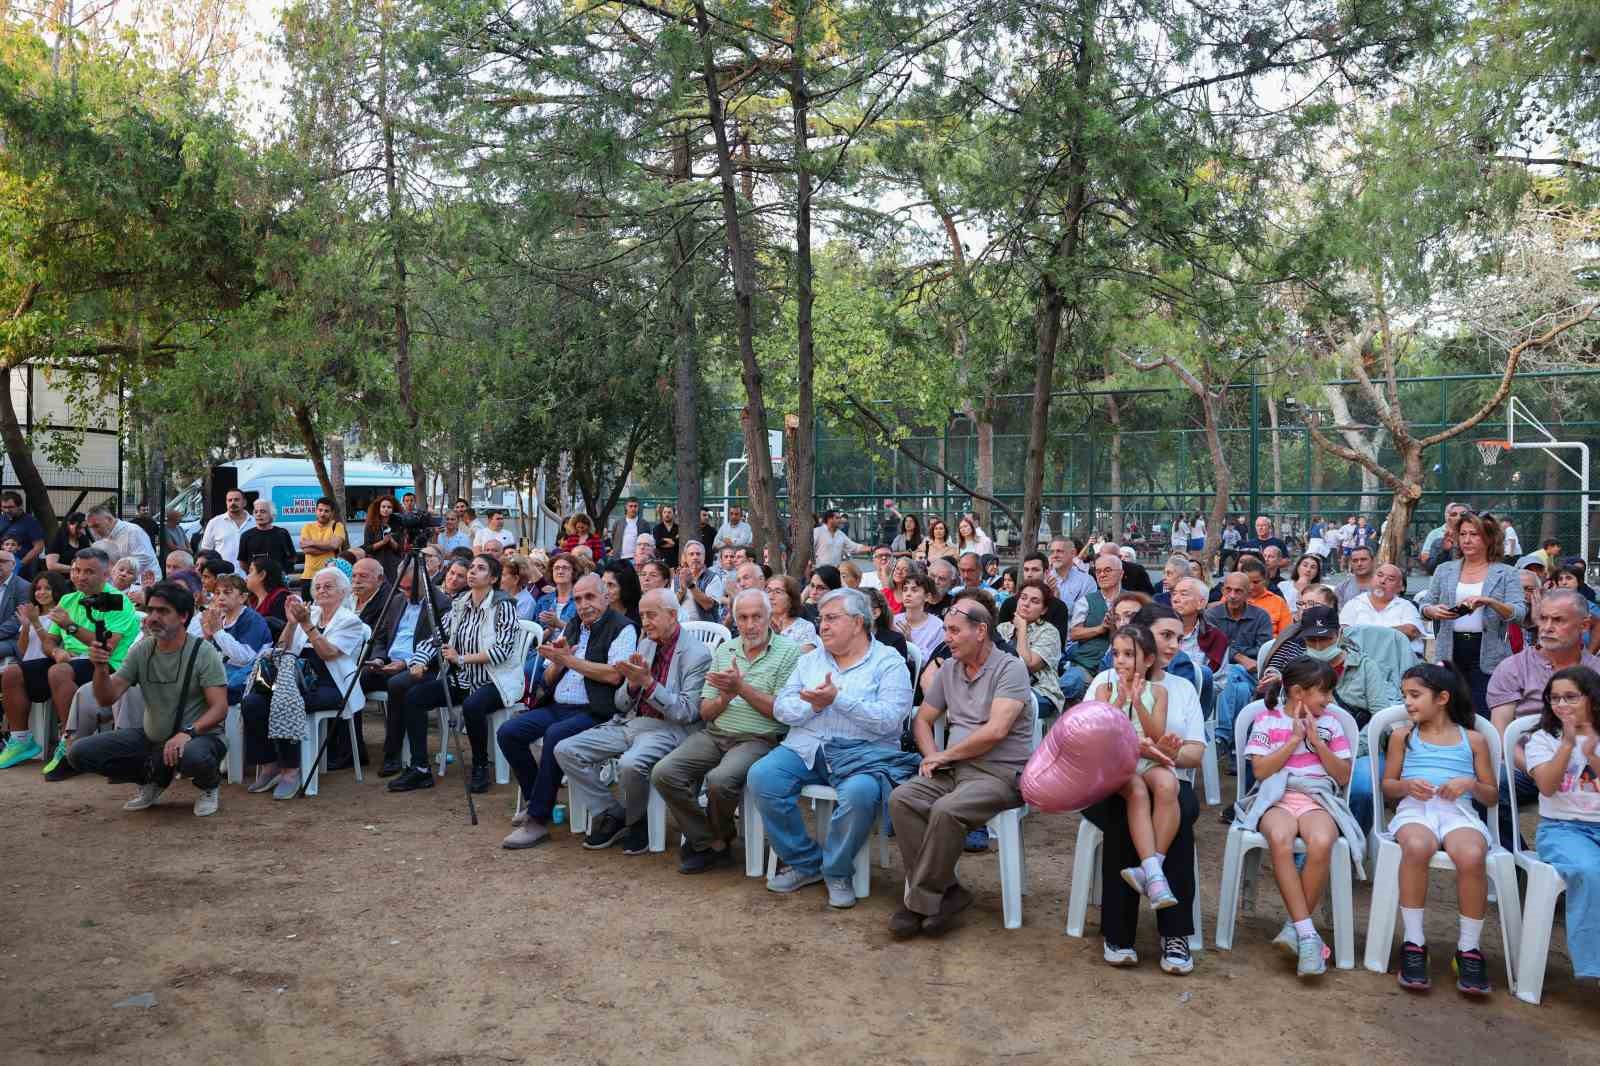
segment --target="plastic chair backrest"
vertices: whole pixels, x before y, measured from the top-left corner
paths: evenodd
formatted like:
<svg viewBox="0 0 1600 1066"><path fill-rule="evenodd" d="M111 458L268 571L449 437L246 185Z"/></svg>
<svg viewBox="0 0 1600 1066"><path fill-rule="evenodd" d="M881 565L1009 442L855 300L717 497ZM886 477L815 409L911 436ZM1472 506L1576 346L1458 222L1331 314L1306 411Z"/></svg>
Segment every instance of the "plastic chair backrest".
<svg viewBox="0 0 1600 1066"><path fill-rule="evenodd" d="M926 657L920 646L913 642L907 640L907 651L913 663L911 682L914 690L918 683L923 669L926 664Z"/></svg>
<svg viewBox="0 0 1600 1066"><path fill-rule="evenodd" d="M1503 738L1502 755L1502 764L1508 767L1515 767L1514 755L1518 747L1528 734L1537 729L1540 719L1540 715L1519 715L1509 724ZM1520 845L1519 816L1517 801L1516 788L1512 787L1506 790L1509 794L1511 820L1513 828L1512 839L1509 846L1513 854L1522 854L1523 850ZM1527 853L1536 857L1537 853L1531 851Z"/></svg>
<svg viewBox="0 0 1600 1066"><path fill-rule="evenodd" d="M541 624L531 620L519 619L517 623L519 628L532 635L531 647L535 648L541 645L544 639L544 631Z"/></svg>
<svg viewBox="0 0 1600 1066"><path fill-rule="evenodd" d="M1276 637L1264 643L1258 653L1256 660L1257 666L1255 672L1258 678L1265 668L1274 647L1278 642Z"/></svg>
<svg viewBox="0 0 1600 1066"><path fill-rule="evenodd" d="M719 623L699 621L683 622L681 626L683 631L713 650L731 637L730 631Z"/></svg>
<svg viewBox="0 0 1600 1066"><path fill-rule="evenodd" d="M1236 800L1242 799L1245 793L1245 759L1244 752L1254 720L1267 709L1264 700L1255 700L1239 711L1234 723L1235 739L1234 754L1236 762ZM1324 709L1339 721L1352 753L1352 771L1354 764L1354 753L1359 750L1360 730L1352 714L1331 703ZM1339 790L1341 795L1348 795L1348 783Z"/></svg>
<svg viewBox="0 0 1600 1066"><path fill-rule="evenodd" d="M1369 767L1373 790L1373 822L1371 830L1375 836L1383 832L1386 814L1379 770L1379 758L1386 747L1385 734L1406 718L1404 704L1397 704L1378 712L1369 722L1366 728ZM1501 761L1501 746L1499 736L1492 723L1481 715L1476 715L1474 730L1486 740L1491 763L1492 776L1498 783ZM1500 846L1498 817L1483 819L1490 834L1491 845Z"/></svg>

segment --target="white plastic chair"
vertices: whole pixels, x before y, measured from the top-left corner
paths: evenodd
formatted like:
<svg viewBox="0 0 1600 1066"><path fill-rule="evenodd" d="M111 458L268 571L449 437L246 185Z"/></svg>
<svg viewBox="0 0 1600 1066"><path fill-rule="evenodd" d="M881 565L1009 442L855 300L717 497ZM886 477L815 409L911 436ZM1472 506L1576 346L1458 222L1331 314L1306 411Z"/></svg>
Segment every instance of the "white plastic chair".
<svg viewBox="0 0 1600 1066"><path fill-rule="evenodd" d="M36 741L44 752L42 758L47 760L53 755L57 719L52 700L30 703L29 718L29 729Z"/></svg>
<svg viewBox="0 0 1600 1066"><path fill-rule="evenodd" d="M1516 980L1512 989L1517 998L1535 1005L1540 1002L1554 923L1554 912L1557 901L1566 889L1566 881L1553 866L1540 860L1536 852L1521 849L1516 793L1514 787L1509 789L1513 829L1511 845L1513 862L1526 873L1527 883L1517 954ZM1526 715L1517 717L1508 727L1503 740L1502 761L1509 775L1514 775L1514 755L1525 735L1538 727L1539 715ZM1502 902L1501 913L1506 913Z"/></svg>
<svg viewBox="0 0 1600 1066"><path fill-rule="evenodd" d="M495 782L499 785L507 785L510 780L509 763L496 740L497 731L512 715L517 707L500 708L487 716L487 727L493 762ZM514 655L519 664L524 663L531 651L543 643L544 629L537 622L519 619L516 624L520 632L518 643ZM440 776L444 773L442 756Z"/></svg>
<svg viewBox="0 0 1600 1066"><path fill-rule="evenodd" d="M713 651L732 636L729 629L719 623L699 621L681 622L681 628L683 632L690 635Z"/></svg>
<svg viewBox="0 0 1600 1066"><path fill-rule="evenodd" d="M820 848L826 848L830 821L834 805L838 798L836 790L829 785L805 785L801 790L800 797L813 800L816 823L814 838ZM867 898L870 888L870 855L872 840L870 836L855 855L852 881L854 894L859 898ZM770 878L776 875L778 863L776 851L769 848L766 875ZM887 843L880 829L873 832L880 840L880 865L887 865Z"/></svg>
<svg viewBox="0 0 1600 1066"><path fill-rule="evenodd" d="M1091 903L1097 906L1101 905L1103 889L1100 873L1104 833L1088 819L1080 817L1080 825L1076 840L1066 928L1066 935L1083 938L1087 909ZM1191 953L1204 950L1201 904L1201 886L1197 847L1194 857L1195 892L1192 907L1193 932L1187 940Z"/></svg>
<svg viewBox="0 0 1600 1066"><path fill-rule="evenodd" d="M1377 973L1388 973L1396 916L1399 906L1399 869L1403 851L1391 833L1385 831L1386 810L1381 788L1379 761L1387 732L1407 718L1404 705L1394 705L1374 715L1366 727L1369 760L1374 790L1372 836L1377 855L1371 880L1372 894L1364 958L1365 968ZM1486 860L1486 870L1496 892L1508 986L1515 990L1515 960L1520 938L1521 920L1514 863L1511 853L1501 846L1497 816L1486 819L1491 845ZM1499 736L1489 719L1477 715L1475 728L1488 744L1494 777L1498 783L1502 752ZM1454 863L1441 846L1429 863L1429 870L1454 872Z"/></svg>
<svg viewBox="0 0 1600 1066"><path fill-rule="evenodd" d="M1237 921L1240 899L1248 879L1252 884L1260 871L1260 860L1246 863L1251 851L1267 851L1266 838L1259 832L1246 830L1236 821L1228 830L1220 888L1215 944L1221 950L1231 950ZM1342 836L1334 842L1330 859L1329 892L1324 901L1330 905L1336 965L1341 969L1353 969L1355 964L1353 890L1354 863L1349 843ZM1264 701L1258 700L1241 709L1235 722L1236 799L1244 798L1244 753L1253 721L1266 709ZM1353 717L1342 709L1330 704L1327 709L1340 723L1352 753L1358 750L1360 732ZM1305 853L1304 843L1297 837L1294 846L1295 854Z"/></svg>
<svg viewBox="0 0 1600 1066"><path fill-rule="evenodd" d="M243 762L244 758L242 726L242 704L229 704L224 727L224 737L227 750L226 759L226 770L229 783L240 784L243 780Z"/></svg>
<svg viewBox="0 0 1600 1066"><path fill-rule="evenodd" d="M352 754L359 752L360 740L353 715L345 718L341 711L328 710L314 712L309 715L308 736L300 742L300 759L302 780L307 782L304 792L306 796L318 795L321 763L317 758L331 721L342 718L348 725ZM364 775L359 759L354 759L354 770L357 782L364 782Z"/></svg>

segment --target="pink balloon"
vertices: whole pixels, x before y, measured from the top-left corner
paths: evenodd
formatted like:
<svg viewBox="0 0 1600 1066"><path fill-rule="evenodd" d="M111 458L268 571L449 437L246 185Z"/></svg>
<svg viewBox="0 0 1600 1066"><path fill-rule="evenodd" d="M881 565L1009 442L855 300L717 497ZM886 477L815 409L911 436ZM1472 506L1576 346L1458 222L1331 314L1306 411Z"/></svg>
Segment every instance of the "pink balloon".
<svg viewBox="0 0 1600 1066"><path fill-rule="evenodd" d="M1021 795L1032 808L1047 812L1080 811L1120 791L1133 775L1138 760L1139 742L1133 727L1124 713L1104 702L1086 701L1067 710L1055 723L1027 763L1020 780Z"/></svg>

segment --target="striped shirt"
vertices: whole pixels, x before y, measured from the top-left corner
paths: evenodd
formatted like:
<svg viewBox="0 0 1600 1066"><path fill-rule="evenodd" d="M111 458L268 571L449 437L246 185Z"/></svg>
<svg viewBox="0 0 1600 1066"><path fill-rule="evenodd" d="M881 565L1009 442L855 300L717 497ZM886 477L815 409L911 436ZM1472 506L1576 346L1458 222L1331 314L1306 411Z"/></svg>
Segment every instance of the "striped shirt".
<svg viewBox="0 0 1600 1066"><path fill-rule="evenodd" d="M762 654L754 660L749 659L742 637L737 635L719 645L713 653L709 672L727 672L736 661L746 682L756 690L774 695L788 679L801 655L800 646L786 637L775 634L769 640ZM760 713L743 698L736 696L710 725L710 732L722 737L777 736L785 731L785 725ZM721 691L708 682L702 689L702 700L719 698Z"/></svg>
<svg viewBox="0 0 1600 1066"><path fill-rule="evenodd" d="M1249 757L1269 755L1277 751L1292 739L1295 719L1287 712L1280 709L1267 709L1253 721L1244 756ZM1349 760L1354 756L1338 719L1330 713L1316 717L1315 724L1318 733L1333 754L1338 758ZM1310 777L1329 777L1320 757L1307 741L1303 740L1284 765L1294 775Z"/></svg>
<svg viewBox="0 0 1600 1066"><path fill-rule="evenodd" d="M454 688L470 691L493 682L489 664L502 664L513 655L517 640L515 599L498 596L491 590L480 605L476 604L470 591L456 597L441 624L443 630L449 637L448 642L461 657L487 651L490 663L459 663L450 670L450 677ZM437 636L430 635L418 643L410 659L410 665L428 665L439 652ZM488 648L480 647L483 621L490 612L493 617L493 641Z"/></svg>

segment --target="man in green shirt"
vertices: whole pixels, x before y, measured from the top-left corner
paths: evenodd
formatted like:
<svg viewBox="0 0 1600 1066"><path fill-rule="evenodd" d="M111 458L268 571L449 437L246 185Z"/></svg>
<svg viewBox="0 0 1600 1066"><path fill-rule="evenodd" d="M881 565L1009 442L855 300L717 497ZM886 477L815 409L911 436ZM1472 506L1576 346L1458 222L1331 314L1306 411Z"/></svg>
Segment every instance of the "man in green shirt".
<svg viewBox="0 0 1600 1066"><path fill-rule="evenodd" d="M771 604L765 592L758 587L741 590L733 599L732 613L739 635L716 648L701 696L700 715L709 727L693 733L652 769L651 782L674 813L685 838L679 871L688 874L700 873L733 860L730 844L735 835L735 818L750 767L776 745L787 729L773 718L774 695L786 683L800 656L800 644L771 631ZM703 780L707 793L707 806L702 812L697 797Z"/></svg>
<svg viewBox="0 0 1600 1066"><path fill-rule="evenodd" d="M176 773L190 778L201 792L193 807L197 817L216 813L226 744L218 731L227 715L227 680L221 655L212 643L187 632L195 601L187 588L176 582L158 582L146 592L145 638L128 652L114 675L110 672L111 650L97 643L90 648L95 699L108 708L134 686L139 686L146 706L142 726L99 733L77 741L69 749L67 760L80 772L102 774L114 782L138 783L141 791L123 806L129 812L153 807Z"/></svg>
<svg viewBox="0 0 1600 1066"><path fill-rule="evenodd" d="M24 624L32 629L32 638L41 642L45 656L7 667L0 675L0 694L10 738L0 755L0 770L44 755L41 745L28 728L31 704L51 701L62 730L61 740L43 771L52 781L71 774L64 761L70 738L66 730L71 702L79 687L89 682L94 671L88 656L89 644L96 638L97 624L104 625L113 668L119 666L139 633L140 621L131 601L107 582L112 561L102 549L88 548L76 552L69 571L73 589L43 619L31 604L18 608Z"/></svg>

